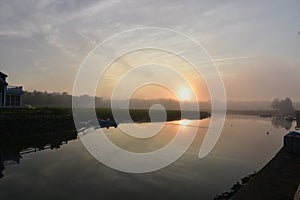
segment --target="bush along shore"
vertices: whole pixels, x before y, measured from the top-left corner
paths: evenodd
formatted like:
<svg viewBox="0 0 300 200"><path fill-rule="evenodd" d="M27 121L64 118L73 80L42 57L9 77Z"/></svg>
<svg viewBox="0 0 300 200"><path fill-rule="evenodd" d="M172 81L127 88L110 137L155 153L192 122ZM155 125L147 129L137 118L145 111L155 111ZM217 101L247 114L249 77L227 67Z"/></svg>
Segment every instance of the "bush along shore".
<svg viewBox="0 0 300 200"><path fill-rule="evenodd" d="M75 131L76 129L74 123L72 112L72 109L68 108L56 108L42 107L44 108L28 109L0 109L0 131L1 129L0 137L13 136L24 135L22 136L53 132L62 131ZM150 122L149 110L130 110L129 112L131 117L134 122ZM107 108L97 108L96 113L97 117L103 119L114 119L111 109ZM166 110L166 121L181 120L181 111L173 110ZM185 113L186 119L195 119L195 115L194 111L188 111ZM202 119L210 117L210 113L206 112L200 112L197 119ZM90 111L87 109L82 109L82 114L88 113ZM118 121L118 123L123 123L127 121L125 118L124 120ZM87 117L85 120L89 120Z"/></svg>

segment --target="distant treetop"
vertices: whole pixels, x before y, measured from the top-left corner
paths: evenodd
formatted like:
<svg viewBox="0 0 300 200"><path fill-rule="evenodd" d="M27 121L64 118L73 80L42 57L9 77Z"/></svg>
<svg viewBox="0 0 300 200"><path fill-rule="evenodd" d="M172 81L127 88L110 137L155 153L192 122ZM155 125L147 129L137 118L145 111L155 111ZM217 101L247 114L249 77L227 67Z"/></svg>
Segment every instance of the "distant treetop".
<svg viewBox="0 0 300 200"><path fill-rule="evenodd" d="M281 114L294 114L295 112L295 110L292 102L290 98L288 97L286 98L281 100L278 98L274 99L271 105L272 108L277 111Z"/></svg>

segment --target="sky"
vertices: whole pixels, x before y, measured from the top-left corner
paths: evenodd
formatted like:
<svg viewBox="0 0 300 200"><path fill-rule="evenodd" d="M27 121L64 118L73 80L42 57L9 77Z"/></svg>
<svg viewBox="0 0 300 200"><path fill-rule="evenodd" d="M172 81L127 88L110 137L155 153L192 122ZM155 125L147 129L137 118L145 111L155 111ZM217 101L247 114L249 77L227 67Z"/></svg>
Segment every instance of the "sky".
<svg viewBox="0 0 300 200"><path fill-rule="evenodd" d="M36 90L52 92L67 92L71 94L76 75L84 59L97 45L113 35L131 29L145 27L159 27L178 31L192 38L203 46L211 57L221 75L225 88L227 99L237 101L270 100L277 98L289 97L293 100L300 101L300 92L296 92L300 84L300 1L281 0L265 1L217 1L137 0L104 0L98 1L42 0L36 1L30 0L0 0L0 70L7 74L9 85L23 85L25 90L31 91ZM108 98L116 82L122 75L124 64L128 65L126 69L131 69L138 64L142 66L144 60L153 60L155 64L136 73L134 80L155 76L155 71L146 73L148 69L166 64L163 60L172 61L167 64L177 69L181 75L187 79L199 99L204 100L209 99L209 93L203 77L195 72L188 63L168 52L153 52L151 50L131 53L114 62L106 72L103 79L98 86L97 95ZM164 98L173 97L171 91L154 85L140 88L132 95L137 98ZM167 71L159 71L178 91L183 90L177 80L171 77ZM173 44L177 49L184 48L184 41L174 37L166 38L166 43ZM178 93L184 99L188 99L189 94L186 90ZM164 39L162 35L156 34L157 41ZM113 49L105 53L112 55L116 53ZM118 44L114 42L114 48L118 48ZM138 34L135 39L142 39Z"/></svg>

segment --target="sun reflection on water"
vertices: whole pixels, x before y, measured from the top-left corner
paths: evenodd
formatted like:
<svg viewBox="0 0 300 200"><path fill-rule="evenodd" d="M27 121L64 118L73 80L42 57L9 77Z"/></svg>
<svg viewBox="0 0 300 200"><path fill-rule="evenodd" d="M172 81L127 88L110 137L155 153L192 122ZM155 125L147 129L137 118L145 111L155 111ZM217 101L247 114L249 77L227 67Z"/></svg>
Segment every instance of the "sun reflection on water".
<svg viewBox="0 0 300 200"><path fill-rule="evenodd" d="M191 120L183 119L179 121L179 124L183 126L186 126L191 124Z"/></svg>

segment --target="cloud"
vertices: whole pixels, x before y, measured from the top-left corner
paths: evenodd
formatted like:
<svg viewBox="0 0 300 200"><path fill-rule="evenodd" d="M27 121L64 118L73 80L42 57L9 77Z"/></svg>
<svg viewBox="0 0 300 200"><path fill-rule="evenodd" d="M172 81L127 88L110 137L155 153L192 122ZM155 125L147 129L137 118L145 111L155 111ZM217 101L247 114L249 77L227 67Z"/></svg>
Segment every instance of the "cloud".
<svg viewBox="0 0 300 200"><path fill-rule="evenodd" d="M44 79L49 79L49 74L57 78L58 82L64 83L64 79L68 76L67 88L61 89L70 92L74 77L69 76L75 74L83 59L97 44L113 34L132 28L146 26L154 26L170 28L183 32L203 44L211 55L228 83L233 83L231 93L233 98L239 98L238 94L244 94L249 96L238 83L236 77L240 76L249 81L246 88L250 91L251 82L257 86L260 82L259 89L273 92L269 94L259 93L262 97L268 98L272 95L276 95L276 91L270 89L269 83L275 82L278 87L278 79L286 91L294 94L292 86L299 84L294 75L300 73L299 69L294 66L299 66L298 52L300 51L298 30L300 26L300 3L295 1L274 1L270 2L256 1L206 1L206 2L170 0L165 1L153 0L128 1L114 0L65 1L55 0L25 1L17 1L1 0L0 5L0 66L5 66L5 70L11 73L26 73L36 69L35 62L40 61L40 70L45 70L44 77L40 79L31 78L30 84L41 88L50 88L47 81L39 82ZM285 70L280 73L281 68L276 68L274 63L261 61L260 57L273 58L279 58L284 61L286 68L294 70L292 75ZM166 41L180 48L183 42L166 37ZM21 76L16 75L16 80L26 83L30 78L25 79ZM186 74L193 78L193 73L186 69ZM108 56L113 55L114 51L107 51ZM289 75L294 79L285 82ZM112 75L109 79L115 79ZM198 62L202 62L201 57Z"/></svg>

